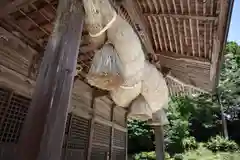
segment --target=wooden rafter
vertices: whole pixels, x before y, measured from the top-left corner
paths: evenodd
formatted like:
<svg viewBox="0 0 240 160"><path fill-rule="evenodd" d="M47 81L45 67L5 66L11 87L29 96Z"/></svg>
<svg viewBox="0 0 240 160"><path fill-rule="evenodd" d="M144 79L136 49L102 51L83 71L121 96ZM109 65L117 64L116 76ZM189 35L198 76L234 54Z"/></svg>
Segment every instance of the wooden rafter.
<svg viewBox="0 0 240 160"><path fill-rule="evenodd" d="M124 0L124 2L123 3L134 26L135 28L137 24L138 25L138 29L136 29L139 34L140 35L142 36L141 41L142 40L145 47L148 53L154 54L154 51L153 46L149 37L149 33L148 29L146 25L145 19L142 18L140 9L138 7L134 1L132 0ZM140 27L140 31L139 29Z"/></svg>
<svg viewBox="0 0 240 160"><path fill-rule="evenodd" d="M37 0L15 0L12 2L6 3L5 5L1 6L0 7L0 19L4 17L5 17L5 16L17 11L18 9L19 8L23 6L23 5L27 5L27 4L32 3Z"/></svg>
<svg viewBox="0 0 240 160"><path fill-rule="evenodd" d="M207 16L191 15L175 14L168 14L170 13L166 14L167 13L163 14L164 13L158 14L148 13L144 13L144 15L149 16L156 16L170 18L185 19L201 20L204 21L213 21L217 20L217 17Z"/></svg>

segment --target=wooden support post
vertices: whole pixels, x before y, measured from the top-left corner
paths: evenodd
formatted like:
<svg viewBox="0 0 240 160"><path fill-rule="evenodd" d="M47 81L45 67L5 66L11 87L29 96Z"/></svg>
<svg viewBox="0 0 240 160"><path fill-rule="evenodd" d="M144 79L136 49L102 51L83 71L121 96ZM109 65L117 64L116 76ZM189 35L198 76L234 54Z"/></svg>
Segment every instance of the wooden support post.
<svg viewBox="0 0 240 160"><path fill-rule="evenodd" d="M76 66L76 62L78 54L82 31L84 15L82 5L79 0L59 0L59 3L55 25L53 32L46 47L43 60L41 66L39 75L37 79L35 91L31 105L19 141L19 146L18 150L19 154L18 160L59 160L60 158L63 140L67 117L67 112L71 95L71 93Z"/></svg>
<svg viewBox="0 0 240 160"><path fill-rule="evenodd" d="M164 131L163 126L155 126L154 128L155 136L156 152L156 160L163 160L165 159L165 155L164 140Z"/></svg>
<svg viewBox="0 0 240 160"><path fill-rule="evenodd" d="M96 112L95 111L96 107L95 103L96 93L97 95L96 91L97 92L94 88L92 91L92 92L91 109L92 107L92 115L91 119L89 123L89 137L88 141L87 154L87 160L90 160L91 159L92 145L94 131L95 117Z"/></svg>

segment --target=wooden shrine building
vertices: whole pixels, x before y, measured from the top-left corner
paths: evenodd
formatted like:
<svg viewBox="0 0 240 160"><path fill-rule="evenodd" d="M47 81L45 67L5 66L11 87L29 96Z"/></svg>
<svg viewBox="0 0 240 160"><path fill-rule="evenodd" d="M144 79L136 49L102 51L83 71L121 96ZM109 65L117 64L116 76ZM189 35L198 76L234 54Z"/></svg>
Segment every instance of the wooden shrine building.
<svg viewBox="0 0 240 160"><path fill-rule="evenodd" d="M85 80L85 76L89 69L94 52L88 41L88 33L84 24L84 11L81 0L0 0L0 160L60 160L89 160L123 160L127 158L127 109L116 106L105 92L89 86ZM161 72L167 74L166 78L171 95L190 94L194 92L214 92L218 83L219 72L221 64L224 46L226 42L233 4L233 0L111 0L112 4L119 14L131 24L141 40L147 59L158 67ZM74 74L76 67L78 75Z"/></svg>

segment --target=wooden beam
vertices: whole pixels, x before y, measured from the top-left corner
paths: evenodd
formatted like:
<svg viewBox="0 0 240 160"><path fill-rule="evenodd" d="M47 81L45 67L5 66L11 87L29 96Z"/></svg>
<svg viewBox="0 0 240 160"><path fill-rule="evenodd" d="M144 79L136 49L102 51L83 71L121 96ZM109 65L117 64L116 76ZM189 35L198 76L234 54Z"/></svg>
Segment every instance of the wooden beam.
<svg viewBox="0 0 240 160"><path fill-rule="evenodd" d="M27 44L31 46L31 47L39 52L42 52L43 48L42 44L35 38L37 37L32 36L28 31L20 27L16 21L11 16L7 15L4 18L4 20L0 21L0 25L5 29L13 34L17 37L22 40ZM15 32L16 32L20 33L21 36L19 36L19 34L15 34ZM14 32L12 32L13 30Z"/></svg>
<svg viewBox="0 0 240 160"><path fill-rule="evenodd" d="M184 55L180 55L174 52L156 52L157 57L158 56L162 56L166 57L179 61L184 61L193 63L202 64L209 65L212 63L207 59L199 57L196 57Z"/></svg>
<svg viewBox="0 0 240 160"><path fill-rule="evenodd" d="M32 101L19 141L19 146L18 150L19 156L18 160L59 160L60 158L64 132L67 118L69 103L71 97L71 93L76 66L76 59L77 59L81 36L84 19L84 14L82 4L77 0L60 0L54 30L48 42L45 52L39 75L37 79L35 91Z"/></svg>
<svg viewBox="0 0 240 160"><path fill-rule="evenodd" d="M217 70L218 70L220 66L218 66L220 62L222 57L221 55L222 49L223 51L224 46L220 46L224 44L224 40L226 32L227 32L226 29L227 28L226 24L228 19L227 20L228 8L228 1L224 0L221 0L220 3L220 7L219 12L220 10L219 16L218 25L217 29L214 34L213 46L212 53L212 57L211 61L212 63L210 73L210 80L214 83L213 86L213 91L216 86L215 84L218 82L216 82L217 78L216 79Z"/></svg>
<svg viewBox="0 0 240 160"><path fill-rule="evenodd" d="M148 28L147 28L145 20L142 15L140 10L139 7L134 0L124 0L123 4L125 9L126 9L135 28L135 29L138 33L139 37L144 45L146 49L147 52L153 54L155 53L153 47L151 40L150 40Z"/></svg>
<svg viewBox="0 0 240 160"><path fill-rule="evenodd" d="M167 14L161 13L159 14L145 13L144 12L144 16L149 16L164 17L169 18L184 19L192 19L206 21L213 21L217 20L218 17L210 16L203 16L193 15L177 14Z"/></svg>
<svg viewBox="0 0 240 160"><path fill-rule="evenodd" d="M37 0L15 0L11 2L9 0L8 3L4 3L4 5L1 5L0 10L0 19L6 16L7 15L12 13L16 11L21 7L30 3L32 3Z"/></svg>

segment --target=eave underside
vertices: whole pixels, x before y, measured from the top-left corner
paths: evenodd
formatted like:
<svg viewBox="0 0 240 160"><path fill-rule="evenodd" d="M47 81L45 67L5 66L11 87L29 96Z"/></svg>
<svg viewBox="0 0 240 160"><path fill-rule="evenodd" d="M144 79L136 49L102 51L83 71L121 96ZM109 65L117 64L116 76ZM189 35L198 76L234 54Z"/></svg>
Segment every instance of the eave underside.
<svg viewBox="0 0 240 160"><path fill-rule="evenodd" d="M137 0L135 1L129 0L118 3L114 3L116 8L121 16L128 20L134 28L142 41L144 50L146 51L147 59L159 68L166 68L170 71L169 75L172 79L167 78L169 89L174 94L181 92L190 93L190 89L186 89L186 87L195 88L200 91L205 91L210 92L214 90L216 82L216 75L218 71L221 51L223 47L224 37L226 30L228 10L230 9L229 4L224 0L201 1L195 0L194 1L188 0ZM1 37L15 36L30 48L32 53L28 53L27 65L27 69L24 74L31 79L35 79L34 75L30 74L33 68L38 65L41 60L45 46L52 31L56 13L58 0L19 0L9 1L5 0L0 11L0 25L2 29ZM88 72L92 58L95 54L92 52L88 52L79 54L77 69L81 70L81 75L85 75ZM81 43L81 47L88 46L88 33L85 29L83 32L83 39ZM15 52L23 52L20 45L16 46L14 42L9 45L13 45ZM9 67L14 68L15 63ZM175 79L184 83L178 83Z"/></svg>

